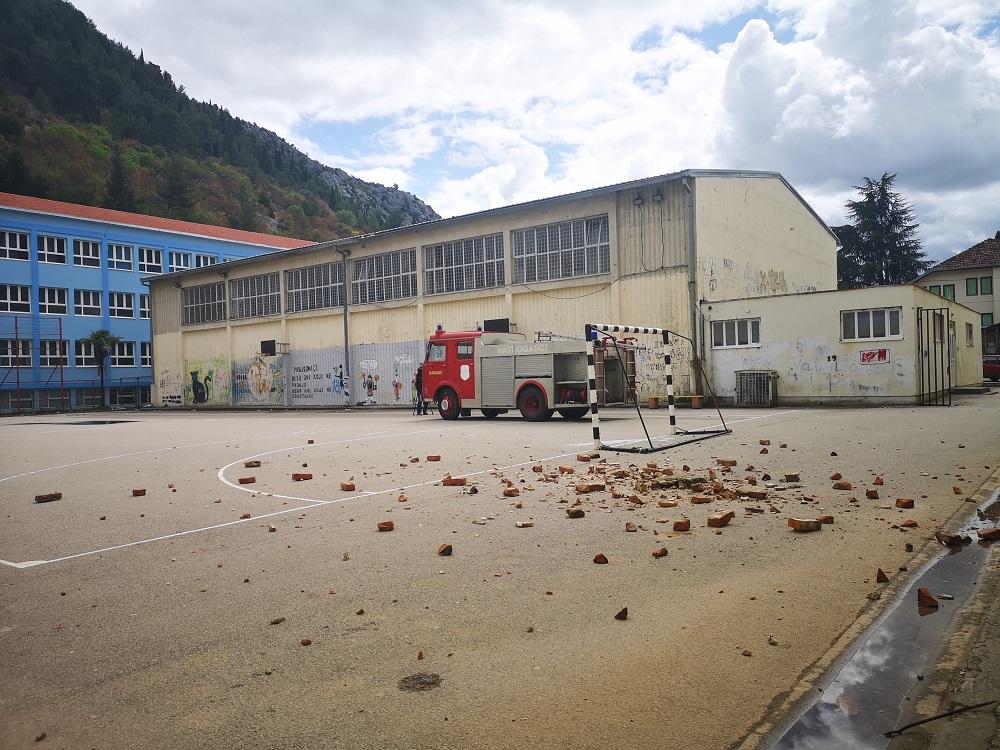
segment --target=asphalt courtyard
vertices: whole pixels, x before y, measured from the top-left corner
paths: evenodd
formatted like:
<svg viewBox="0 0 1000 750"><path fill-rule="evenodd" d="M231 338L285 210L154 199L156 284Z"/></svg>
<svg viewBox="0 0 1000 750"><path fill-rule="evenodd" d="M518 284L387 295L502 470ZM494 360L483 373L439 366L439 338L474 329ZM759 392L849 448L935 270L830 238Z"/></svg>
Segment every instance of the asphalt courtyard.
<svg viewBox="0 0 1000 750"><path fill-rule="evenodd" d="M893 588L934 550L933 532L950 518L973 511L967 500L1000 465L1000 395L960 398L952 408L727 410L731 434L648 456L602 451L604 463L576 459L590 448L588 422L525 423L518 418L442 420L392 411L337 413L112 413L8 418L0 425L0 747L289 748L718 748L755 745L891 597L868 598L879 587ZM687 481L715 472L727 491L694 505L689 489L657 487L639 472L649 461ZM604 438L639 438L643 432L633 413L607 413ZM795 534L787 518L833 515L819 533ZM682 428L715 425L714 411L679 411ZM644 411L653 435L667 432L666 411ZM731 510L737 515L722 529L706 527L708 516ZM853 484L850 492L832 489L834 472ZM577 493L579 481L605 484L600 491ZM444 476L466 477L466 486L442 486ZM55 491L61 500L36 504L34 496ZM717 459L737 460L734 472L724 475ZM750 477L767 498L747 498ZM914 499L913 510L893 507L899 496ZM877 568L890 572L890 584L875 584ZM686 518L692 530L674 532L672 522Z"/></svg>

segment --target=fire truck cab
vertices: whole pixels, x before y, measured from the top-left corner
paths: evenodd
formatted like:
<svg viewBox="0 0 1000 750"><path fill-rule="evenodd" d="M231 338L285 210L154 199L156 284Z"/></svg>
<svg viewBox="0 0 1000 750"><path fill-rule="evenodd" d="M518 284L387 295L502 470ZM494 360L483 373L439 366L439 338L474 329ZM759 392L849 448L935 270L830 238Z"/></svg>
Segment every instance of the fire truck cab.
<svg viewBox="0 0 1000 750"><path fill-rule="evenodd" d="M586 349L583 340L527 342L522 334L484 332L480 331L448 332L439 328L428 341L423 369L423 396L437 403L440 417L453 420L478 408L489 419L516 408L528 421L546 421L557 411L566 419L581 419L589 412ZM595 364L599 404L623 403L634 397L635 353L632 346L610 347L595 341Z"/></svg>

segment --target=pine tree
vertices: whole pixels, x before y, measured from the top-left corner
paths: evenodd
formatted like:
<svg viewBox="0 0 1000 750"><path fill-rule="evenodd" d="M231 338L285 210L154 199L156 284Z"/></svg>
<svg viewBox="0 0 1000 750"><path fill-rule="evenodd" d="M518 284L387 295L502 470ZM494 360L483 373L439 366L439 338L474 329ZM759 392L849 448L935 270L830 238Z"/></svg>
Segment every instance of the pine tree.
<svg viewBox="0 0 1000 750"><path fill-rule="evenodd" d="M112 152L111 165L107 191L106 206L117 210L133 212L136 210L136 198L130 172L124 160L121 142L117 141L114 145Z"/></svg>
<svg viewBox="0 0 1000 750"><path fill-rule="evenodd" d="M194 203L192 182L183 158L175 154L169 160L166 172L166 181L161 195L165 202L168 212L172 217L186 219Z"/></svg>
<svg viewBox="0 0 1000 750"><path fill-rule="evenodd" d="M838 284L840 288L851 288L910 283L932 264L925 259L917 233L919 227L912 207L894 188L896 174L884 173L880 179L875 180L865 177L862 185L855 187L859 194L859 199L846 202L851 224L833 228L842 246L838 251Z"/></svg>

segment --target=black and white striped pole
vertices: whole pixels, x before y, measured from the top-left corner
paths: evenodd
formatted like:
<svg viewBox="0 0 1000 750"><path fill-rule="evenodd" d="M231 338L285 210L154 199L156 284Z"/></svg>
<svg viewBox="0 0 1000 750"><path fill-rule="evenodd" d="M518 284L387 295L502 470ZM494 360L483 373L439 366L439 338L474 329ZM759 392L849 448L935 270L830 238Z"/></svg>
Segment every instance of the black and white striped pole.
<svg viewBox="0 0 1000 750"><path fill-rule="evenodd" d="M586 324L585 328L588 386L593 442L593 448L596 452L601 449L599 405L596 380L595 351L594 343L597 332L591 324Z"/></svg>
<svg viewBox="0 0 1000 750"><path fill-rule="evenodd" d="M675 396L674 392L671 350L670 340L668 331L662 330L662 340L664 347L664 356L669 423L671 435L676 435Z"/></svg>

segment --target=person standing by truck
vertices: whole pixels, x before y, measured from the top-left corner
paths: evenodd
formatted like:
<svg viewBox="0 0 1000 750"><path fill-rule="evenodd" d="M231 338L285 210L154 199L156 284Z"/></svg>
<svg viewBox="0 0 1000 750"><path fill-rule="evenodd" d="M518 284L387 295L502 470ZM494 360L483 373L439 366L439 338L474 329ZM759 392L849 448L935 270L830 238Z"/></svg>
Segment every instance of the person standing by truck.
<svg viewBox="0 0 1000 750"><path fill-rule="evenodd" d="M419 416L428 414L427 409L427 404L424 398L423 389L423 366L421 363L417 368L414 377L414 381L416 401L416 414Z"/></svg>

